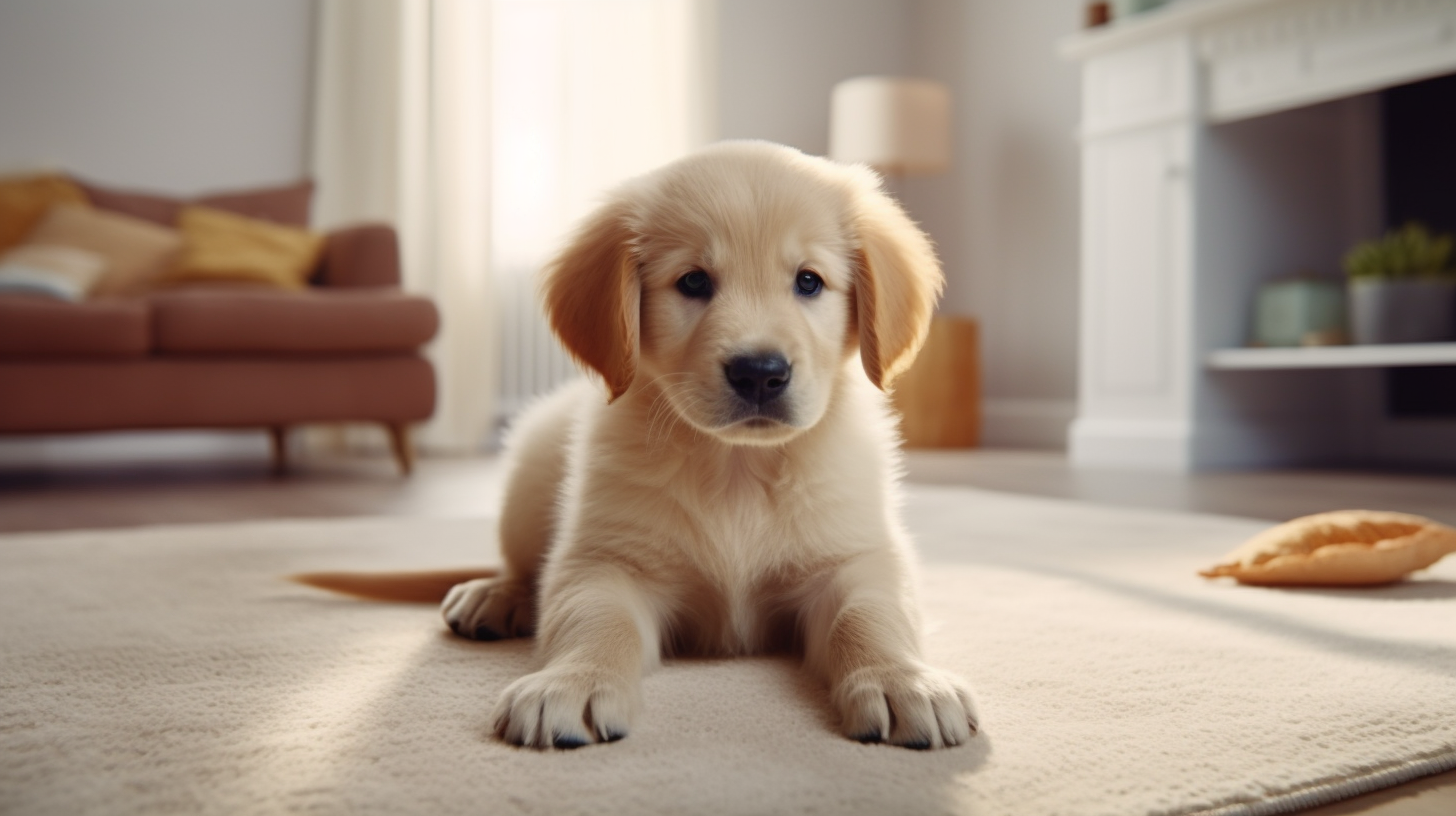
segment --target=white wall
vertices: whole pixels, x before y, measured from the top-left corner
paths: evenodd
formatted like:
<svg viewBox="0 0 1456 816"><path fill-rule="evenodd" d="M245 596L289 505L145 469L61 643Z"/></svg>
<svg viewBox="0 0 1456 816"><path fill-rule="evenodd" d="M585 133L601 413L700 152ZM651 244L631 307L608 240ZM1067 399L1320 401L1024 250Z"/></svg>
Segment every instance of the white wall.
<svg viewBox="0 0 1456 816"><path fill-rule="evenodd" d="M305 174L311 76L313 0L6 0L0 4L0 162L0 172L44 167L67 170L102 183L184 193L293 180Z"/></svg>
<svg viewBox="0 0 1456 816"><path fill-rule="evenodd" d="M991 445L1062 446L1076 406L1079 163L1074 131L1080 114L1077 68L1056 56L1056 40L1081 25L1083 0L721 0L720 8L719 111L722 138L770 138L821 155L827 148L829 94L834 82L856 75L880 73L924 75L949 84L955 105L954 170L940 177L904 180L893 185L908 209L936 240L949 279L942 311L978 318L982 329L985 442Z"/></svg>

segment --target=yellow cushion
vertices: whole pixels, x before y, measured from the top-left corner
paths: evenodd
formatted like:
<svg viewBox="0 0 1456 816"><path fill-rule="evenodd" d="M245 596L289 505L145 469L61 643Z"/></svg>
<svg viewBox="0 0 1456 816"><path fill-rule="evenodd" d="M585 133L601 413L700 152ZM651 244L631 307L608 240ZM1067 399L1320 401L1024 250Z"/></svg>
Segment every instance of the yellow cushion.
<svg viewBox="0 0 1456 816"><path fill-rule="evenodd" d="M182 244L181 236L176 230L122 214L64 204L54 206L25 239L25 244L69 247L99 254L106 262L106 272L90 291L93 297L140 295L152 288L160 275L170 266Z"/></svg>
<svg viewBox="0 0 1456 816"><path fill-rule="evenodd" d="M183 208L179 217L179 226L184 237L184 249L177 263L165 277L167 283L200 282L238 282L259 283L294 289L303 288L316 266L324 241L323 237L306 230L245 217L217 209L195 205Z"/></svg>
<svg viewBox="0 0 1456 816"><path fill-rule="evenodd" d="M47 174L0 179L0 252L19 244L54 204L64 203L89 207L89 201L82 189L62 175Z"/></svg>

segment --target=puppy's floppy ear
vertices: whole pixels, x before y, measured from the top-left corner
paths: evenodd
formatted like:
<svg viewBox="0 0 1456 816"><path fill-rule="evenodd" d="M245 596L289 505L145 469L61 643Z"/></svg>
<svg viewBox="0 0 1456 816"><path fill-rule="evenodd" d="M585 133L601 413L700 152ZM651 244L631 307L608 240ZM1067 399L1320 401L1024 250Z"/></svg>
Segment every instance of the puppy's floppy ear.
<svg viewBox="0 0 1456 816"><path fill-rule="evenodd" d="M622 395L634 380L638 360L640 283L633 244L634 233L628 222L628 208L623 200L615 200L601 207L584 222L567 246L546 269L542 290L551 326L572 356L602 376L613 400Z"/></svg>
<svg viewBox="0 0 1456 816"><path fill-rule="evenodd" d="M910 365L928 333L933 311L945 280L930 240L909 218L897 202L881 191L872 178L862 184L854 222L860 245L855 281L855 305L862 364L871 382L883 390Z"/></svg>

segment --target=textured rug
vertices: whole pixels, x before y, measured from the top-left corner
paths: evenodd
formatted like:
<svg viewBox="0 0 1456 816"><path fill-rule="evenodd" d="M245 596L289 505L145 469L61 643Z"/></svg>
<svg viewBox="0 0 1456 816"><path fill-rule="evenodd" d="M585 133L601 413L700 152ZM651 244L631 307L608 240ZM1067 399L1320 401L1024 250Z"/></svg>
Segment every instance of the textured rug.
<svg viewBox="0 0 1456 816"><path fill-rule="evenodd" d="M1456 563L1445 563L1407 583L1374 590L1274 591L1203 581L1193 573L1266 524L1237 519L1130 511L964 490L914 488L906 512L921 546L929 651L934 663L964 674L978 691L984 733L969 746L934 753L858 744L836 736L825 694L784 658L673 661L646 681L647 710L628 740L569 752L535 752L506 746L487 737L487 715L499 690L532 666L529 642L473 643L448 636L432 608L359 603L287 584L279 576L300 570L426 568L488 563L494 534L487 519L372 519L174 527L0 536L0 814L339 813L761 814L766 813L1150 814L1286 812L1456 766Z"/></svg>

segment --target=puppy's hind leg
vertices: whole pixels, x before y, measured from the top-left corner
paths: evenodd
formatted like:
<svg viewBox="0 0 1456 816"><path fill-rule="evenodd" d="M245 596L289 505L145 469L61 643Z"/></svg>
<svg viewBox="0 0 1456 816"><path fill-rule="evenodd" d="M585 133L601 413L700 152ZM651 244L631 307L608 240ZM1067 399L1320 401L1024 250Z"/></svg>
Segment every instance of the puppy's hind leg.
<svg viewBox="0 0 1456 816"><path fill-rule="evenodd" d="M530 636L534 630L534 590L530 583L513 576L503 576L473 580L456 585L450 590L442 604L442 615L450 629L460 636L476 640L496 640L507 638Z"/></svg>
<svg viewBox="0 0 1456 816"><path fill-rule="evenodd" d="M442 602L442 615L452 631L466 638L485 640L530 636L535 630L537 579L555 534L558 497L565 471L567 443L572 412L579 399L569 386L530 408L520 419L509 442L510 467L499 529L501 551L504 568L499 576L464 582L453 587Z"/></svg>
<svg viewBox="0 0 1456 816"><path fill-rule="evenodd" d="M485 640L530 636L535 630L536 582L555 528L554 516L556 484L540 478L540 463L519 462L512 474L506 493L499 531L504 568L499 576L468 581L454 586L443 601L441 614L452 631L467 638Z"/></svg>

